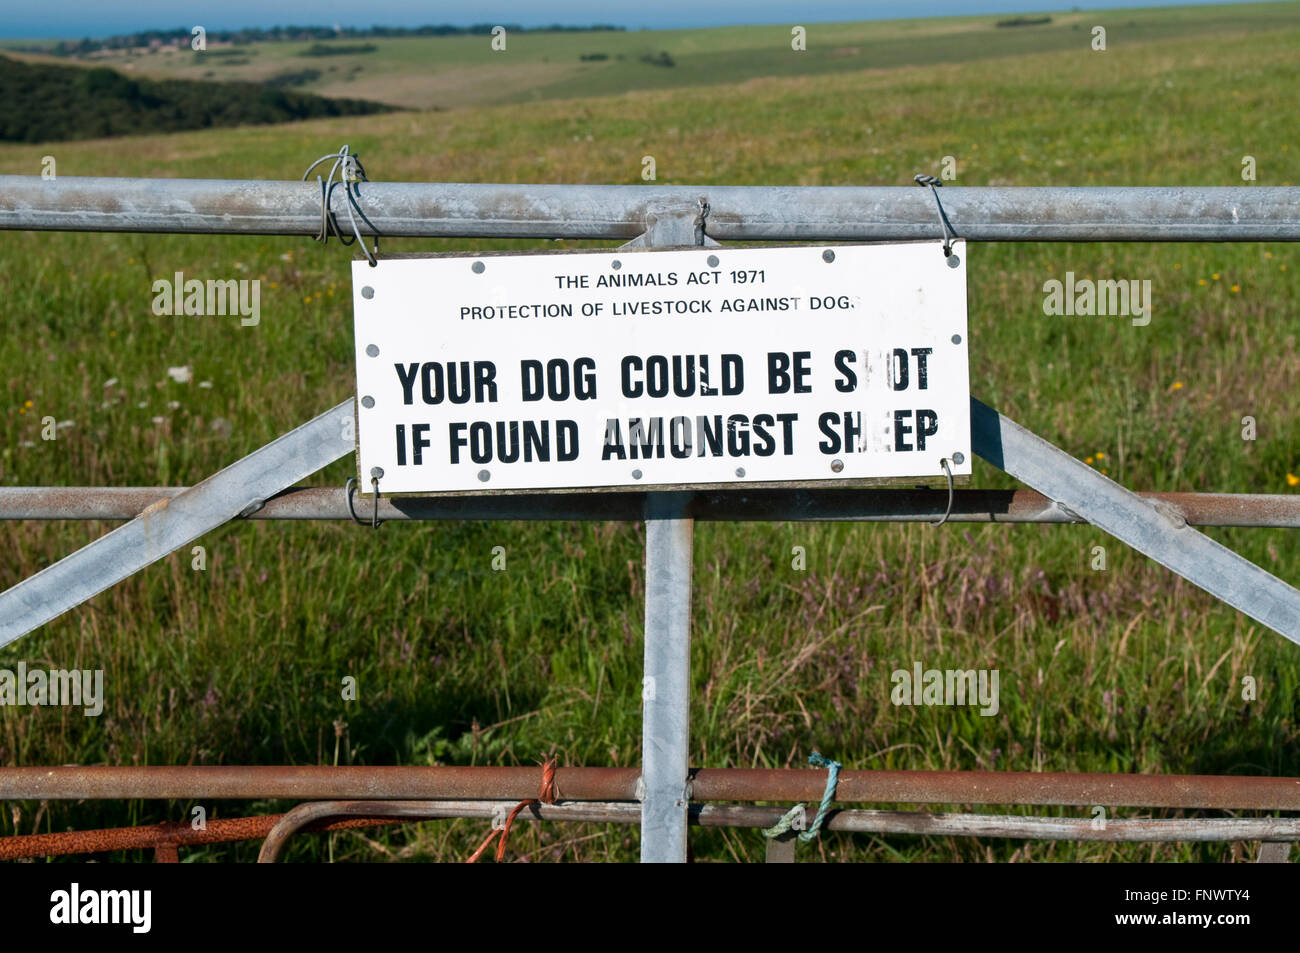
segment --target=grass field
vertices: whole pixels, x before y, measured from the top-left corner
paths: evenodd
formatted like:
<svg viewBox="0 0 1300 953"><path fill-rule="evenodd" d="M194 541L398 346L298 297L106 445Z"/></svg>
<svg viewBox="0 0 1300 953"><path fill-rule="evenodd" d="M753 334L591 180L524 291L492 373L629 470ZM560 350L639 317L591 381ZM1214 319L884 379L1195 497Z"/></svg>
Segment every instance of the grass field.
<svg viewBox="0 0 1300 953"><path fill-rule="evenodd" d="M615 94L642 89L675 89L776 76L810 76L903 66L966 62L1031 53L1087 49L1093 25L1106 26L1108 51L1121 54L1142 44L1163 39L1300 28L1300 6L1290 2L1149 9L1052 13L1050 23L1009 28L996 26L1008 15L868 22L807 24L807 50L792 51L790 25L727 27L703 30L576 33L523 33L507 37L506 51L493 50L489 36L347 39L318 45L342 47L374 46L373 52L320 56L301 55L319 42L211 46L207 52L171 48L152 52L104 52L83 62L116 67L130 73L163 78L263 81L311 70L320 74L294 87L328 96L367 99L420 110ZM654 65L642 59L668 53L674 66ZM606 55L606 60L582 60L591 55Z"/></svg>
<svg viewBox="0 0 1300 953"><path fill-rule="evenodd" d="M814 748L853 767L1300 775L1299 649L1087 526L887 526L779 524L697 526L693 658L693 765L799 767ZM554 745L563 764L638 764L644 529L638 524L389 524L376 533L348 524L233 523L207 537L208 570L192 571L188 554L173 556L0 652L0 666L104 667L107 702L99 719L60 709L0 709L0 764L531 764ZM0 148L0 173L39 174L42 155L56 155L59 174L295 179L314 157L349 142L375 180L640 183L641 156L655 155L661 184L901 185L955 155L961 185L1239 185L1242 155L1257 157L1260 185L1300 184L1294 94L1300 75L1296 6L1242 9L1240 25L1163 39L1155 24L1139 43L1113 28L1107 53L1090 51L1087 30L990 54L990 33L941 31L933 58L882 70L865 55L855 67L709 86L617 92L594 98L53 146ZM12 485L181 485L193 483L353 393L348 252L302 239L0 234L0 275L10 330L0 341L0 480ZM1297 493L1300 254L1290 245L980 245L968 249L972 393L1133 489ZM1219 860L1252 856L1256 845L1105 845L824 834L801 860ZM292 858L463 859L485 834L482 822L459 821L295 840ZM158 318L150 312L152 281L180 269L188 275L263 278L261 325L242 329L237 318ZM932 668L998 668L1002 710L990 719L966 709L893 707L888 673L918 661ZM1042 284L1065 273L1152 280L1153 322L1143 329L1122 319L1045 317ZM636 857L635 831L609 825L517 828L511 850L532 860L626 860ZM25 805L0 819L0 834L187 818L187 803ZM0 587L7 587L107 530L107 524L0 525ZM1291 583L1300 580L1300 537L1282 530L1208 532ZM698 860L761 859L759 834L696 830L691 839ZM575 243L405 241L385 241L384 251L580 247ZM1221 8L1122 13L1115 23L1208 19ZM211 817L285 808L281 802L206 804ZM972 487L1011 487L1010 478L977 460ZM185 859L250 859L248 846L188 851ZM354 464L345 459L308 482L342 485ZM863 25L868 33L909 30L921 49L925 24ZM610 38L564 37L553 60ZM73 422L50 443L39 436L44 415ZM359 701L343 703L338 689L344 675L358 678ZM1242 415L1258 419L1258 440L1242 441ZM490 571L495 545L507 547L507 572ZM1090 570L1094 545L1107 547L1108 570ZM807 572L790 568L794 545L807 547ZM1258 680L1258 700L1242 701L1245 675ZM193 367L188 385L168 377L173 366Z"/></svg>

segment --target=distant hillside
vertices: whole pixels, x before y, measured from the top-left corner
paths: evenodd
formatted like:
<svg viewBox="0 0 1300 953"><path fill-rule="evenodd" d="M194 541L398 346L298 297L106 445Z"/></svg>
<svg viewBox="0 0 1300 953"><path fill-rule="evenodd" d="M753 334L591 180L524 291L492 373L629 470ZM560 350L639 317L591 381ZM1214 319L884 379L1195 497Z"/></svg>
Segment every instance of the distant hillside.
<svg viewBox="0 0 1300 953"><path fill-rule="evenodd" d="M267 29L212 30L206 33L207 42L240 45L270 42L293 42L364 37L431 37L491 35L494 29L504 29L511 35L530 33L586 33L623 32L625 27L607 24L581 25L555 24L531 28L516 24L497 25L486 23L464 27L447 24L421 26L412 28L373 26L367 28L314 26L278 26ZM86 38L76 42L54 41L31 43L16 48L31 52L46 52L59 56L82 56L101 50L122 50L149 49L163 46L190 47L194 30L188 26L165 30L148 30L96 39Z"/></svg>
<svg viewBox="0 0 1300 953"><path fill-rule="evenodd" d="M328 37L326 28L287 27L265 31L208 32L206 51L192 49L187 31L175 30L72 45L73 59L51 57L56 41L0 40L0 50L27 48L18 58L46 65L90 64L115 68L130 77L256 83L320 96L358 98L416 110L475 108L495 104L619 95L630 91L692 88L787 76L808 76L983 60L1043 52L1097 58L1124 56L1126 46L1199 35L1210 45L1230 35L1300 29L1300 2L1241 3L1101 11L1062 11L924 19L806 24L806 47L797 43L793 23L678 30L516 30L508 25L505 50L495 47L486 27L444 28L341 30ZM1093 28L1105 26L1109 53L1092 50Z"/></svg>
<svg viewBox="0 0 1300 953"><path fill-rule="evenodd" d="M311 118L374 114L393 111L393 106L357 99L336 99L243 83L215 83L202 81L133 79L109 68L86 68L29 64L0 56L0 100L6 104L0 112L0 141L35 143L244 125L280 123Z"/></svg>

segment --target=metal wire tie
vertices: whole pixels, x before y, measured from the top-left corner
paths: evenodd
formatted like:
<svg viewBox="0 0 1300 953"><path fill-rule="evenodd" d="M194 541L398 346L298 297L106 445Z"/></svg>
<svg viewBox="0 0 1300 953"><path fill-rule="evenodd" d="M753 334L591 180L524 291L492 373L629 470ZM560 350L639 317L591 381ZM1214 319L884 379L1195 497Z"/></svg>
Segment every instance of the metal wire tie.
<svg viewBox="0 0 1300 953"><path fill-rule="evenodd" d="M943 209L936 189L944 184L937 177L921 174L916 174L913 180L922 187L928 186L934 199L943 231L943 251L946 259L952 256L951 239L958 237L951 226Z"/></svg>
<svg viewBox="0 0 1300 953"><path fill-rule="evenodd" d="M353 503L353 495L357 482L356 478L349 477L345 485L345 492L348 510L353 521L357 524L363 526L367 525L357 516ZM371 529L377 529L382 523L378 519L378 504L379 500L378 483L378 478L372 477L372 484L374 491L374 507L372 516Z"/></svg>
<svg viewBox="0 0 1300 953"><path fill-rule="evenodd" d="M377 231L356 202L352 189L356 183L369 181L358 155L351 153L348 145L344 144L338 152L325 155L311 164L301 178L305 182L313 169L322 163L334 159L328 178L323 180L318 174L317 179L321 187L321 225L316 240L327 244L331 227L344 247L359 243L371 266L377 266L378 236ZM337 184L343 184L347 201L346 208L354 236L349 239L340 230L336 219L330 210L330 201L334 189ZM353 211L376 232L373 243L374 252L367 248L359 230ZM340 182L333 181L336 174L340 176Z"/></svg>
<svg viewBox="0 0 1300 953"><path fill-rule="evenodd" d="M930 524L936 527L940 526L947 522L952 510L954 499L954 483L953 476L949 467L947 458L941 458L941 465L947 477L948 495L947 505L944 516L938 521Z"/></svg>

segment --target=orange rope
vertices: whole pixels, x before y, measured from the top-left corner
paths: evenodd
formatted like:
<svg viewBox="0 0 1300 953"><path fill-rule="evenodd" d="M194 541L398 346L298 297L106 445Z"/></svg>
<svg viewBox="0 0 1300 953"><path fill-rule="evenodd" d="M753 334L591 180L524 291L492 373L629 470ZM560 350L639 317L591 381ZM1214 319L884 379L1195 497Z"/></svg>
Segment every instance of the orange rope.
<svg viewBox="0 0 1300 953"><path fill-rule="evenodd" d="M551 804L555 803L557 798L554 779L557 765L557 761L553 754L540 763L542 767L542 780L538 798L525 799L517 804L508 815L501 829L493 828L475 852L467 859L466 863L475 863L495 838L500 834L495 860L499 862L504 858L508 836L515 819L524 808L542 803Z"/></svg>

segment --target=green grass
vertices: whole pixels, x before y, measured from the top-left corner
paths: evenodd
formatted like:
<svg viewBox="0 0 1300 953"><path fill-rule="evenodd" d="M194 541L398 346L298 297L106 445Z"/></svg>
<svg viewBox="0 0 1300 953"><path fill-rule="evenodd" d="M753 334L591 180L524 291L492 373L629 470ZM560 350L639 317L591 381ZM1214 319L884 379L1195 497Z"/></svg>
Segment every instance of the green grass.
<svg viewBox="0 0 1300 953"><path fill-rule="evenodd" d="M641 89L678 89L775 76L810 76L903 66L967 62L1022 54L1089 50L1093 25L1106 26L1108 52L1120 52L1151 41L1183 37L1210 38L1300 27L1300 7L1292 3L1257 3L1169 8L1051 13L1052 23L1012 28L997 28L1004 15L841 23L807 23L807 49L796 53L791 46L791 24L685 30L576 33L522 33L508 36L506 51L493 50L489 36L374 38L334 42L258 43L227 49L103 53L87 60L150 76L265 81L281 73L301 71L305 61L321 66L324 75L301 88L333 97L357 97L420 110L610 95ZM314 47L355 47L360 41L376 50L303 61L303 54ZM671 68L644 63L642 56L667 52L676 64ZM582 61L582 55L606 53L607 61ZM234 51L238 62L219 58Z"/></svg>
<svg viewBox="0 0 1300 953"><path fill-rule="evenodd" d="M799 766L814 747L852 767L1300 775L1297 648L1089 527L776 524L699 525L696 533L691 762L708 766ZM478 523L388 524L376 533L348 524L233 523L206 537L207 572L179 553L0 652L0 666L104 667L108 701L98 720L57 710L0 709L0 763L529 764L554 745L563 764L638 764L644 531L639 524ZM288 178L345 140L361 154L373 179L638 183L643 154L657 157L660 184L902 184L955 155L961 185L1240 185L1240 157L1256 155L1261 186L1300 183L1300 145L1288 107L1300 75L1300 26L1161 40L1095 54L1084 48L954 64L803 76L590 99L56 146L0 148L0 172L34 174L52 151L60 174ZM190 484L353 393L347 251L289 238L0 234L0 284L10 329L0 344L0 480L7 484ZM972 393L1135 489L1294 493L1286 475L1300 473L1297 251L1291 245L1035 244L969 248ZM833 860L1223 860L1228 845L1051 844L826 834L800 857ZM456 821L295 841L294 859L464 858L485 833L482 822ZM263 277L261 326L241 329L236 318L156 318L149 310L152 280L177 270L204 277ZM1065 272L1152 280L1155 317L1144 329L1116 319L1046 318L1041 285ZM889 673L918 661L935 668L997 668L1001 674L1000 714L891 706ZM0 818L3 834L186 818L188 804L26 804ZM107 530L107 524L0 525L0 586L9 586ZM637 855L634 830L580 825L517 829L511 849L538 859L629 860ZM1286 530L1210 530L1211 534L1288 581L1300 580L1300 540ZM757 860L764 846L756 832L694 831L696 859ZM385 241L384 251L573 248L577 243ZM186 851L190 859L250 859L256 846ZM207 804L211 817L286 807L267 802ZM972 486L1011 487L1012 479L977 461ZM42 416L75 421L50 443L39 437ZM345 459L309 482L342 485L353 464ZM338 690L344 675L358 678L360 701L344 704ZM1092 546L1107 547L1109 570L1090 571ZM1240 417L1259 420L1259 440L1242 442ZM189 386L166 377L176 364L194 367ZM1258 701L1241 700L1243 676L1258 679ZM507 571L489 569L495 545L507 547ZM790 569L794 545L807 548L807 572ZM1037 812L1091 817L1086 806Z"/></svg>

